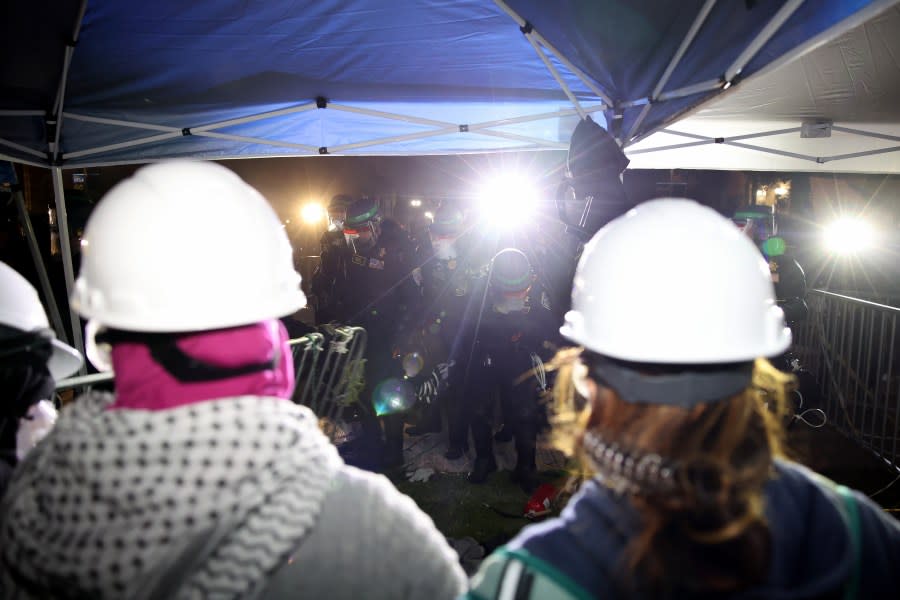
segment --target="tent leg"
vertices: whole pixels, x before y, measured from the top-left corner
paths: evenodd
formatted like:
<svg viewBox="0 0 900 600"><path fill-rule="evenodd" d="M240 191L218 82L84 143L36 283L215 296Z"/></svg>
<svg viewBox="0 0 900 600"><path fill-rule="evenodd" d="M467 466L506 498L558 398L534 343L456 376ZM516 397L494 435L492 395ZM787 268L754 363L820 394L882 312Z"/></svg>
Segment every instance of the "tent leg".
<svg viewBox="0 0 900 600"><path fill-rule="evenodd" d="M30 217L25 207L22 191L20 189L13 192L19 215L20 220L25 231L33 261L39 278L54 329L58 338L66 343L70 343L69 338L65 330L58 307L38 244Z"/></svg>
<svg viewBox="0 0 900 600"><path fill-rule="evenodd" d="M67 298L71 296L74 285L74 273L67 216L61 167L51 167L51 174L55 198L62 256L67 294ZM73 335L74 347L84 355L84 346L79 316L69 304L69 309Z"/></svg>

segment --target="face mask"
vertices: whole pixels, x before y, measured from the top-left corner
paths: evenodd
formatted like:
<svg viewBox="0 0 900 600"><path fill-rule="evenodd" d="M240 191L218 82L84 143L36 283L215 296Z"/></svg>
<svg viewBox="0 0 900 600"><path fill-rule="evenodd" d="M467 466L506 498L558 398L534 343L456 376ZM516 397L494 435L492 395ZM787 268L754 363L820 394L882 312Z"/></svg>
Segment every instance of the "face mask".
<svg viewBox="0 0 900 600"><path fill-rule="evenodd" d="M450 260L456 257L456 253L454 241L448 238L436 238L432 240L432 246L436 257L440 260Z"/></svg>
<svg viewBox="0 0 900 600"><path fill-rule="evenodd" d="M524 309L526 301L526 296L519 297L517 296L503 296L495 302L494 306L498 312L505 313L515 312Z"/></svg>

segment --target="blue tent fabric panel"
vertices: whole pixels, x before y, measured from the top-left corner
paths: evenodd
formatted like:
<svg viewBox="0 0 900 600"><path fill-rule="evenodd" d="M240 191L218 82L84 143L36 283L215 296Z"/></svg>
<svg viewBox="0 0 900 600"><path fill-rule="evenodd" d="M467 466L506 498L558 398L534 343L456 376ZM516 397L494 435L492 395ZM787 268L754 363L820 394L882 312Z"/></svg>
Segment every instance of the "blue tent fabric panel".
<svg viewBox="0 0 900 600"><path fill-rule="evenodd" d="M47 157L54 130L42 116L4 115L2 110L52 111L62 70L66 43L77 25L78 0L37 1L15 5L0 59L0 157L47 163L59 159L69 167L190 155L206 158L303 155L318 147L347 147L347 153L429 154L535 148L542 139L547 150L567 141L574 120L566 117L512 124L494 129L528 139L515 140L471 131L410 139L431 126L324 109L229 127L226 134L267 139L270 143L176 135L151 143L133 143L161 132L78 121L78 115L184 129L313 102L322 96L332 104L415 116L458 125L574 108L570 100L500 0L317 0L159 0L150 4L96 0L88 2L66 81L60 157ZM606 114L617 136L628 133L703 5L704 0L506 0L505 4L587 77L584 83L555 57L548 57L562 81L584 107L595 107L609 96L617 106ZM663 91L718 79L787 2L783 0L718 1ZM805 0L740 73L746 77L871 4L885 0ZM716 89L653 104L633 134L637 138L666 125L722 90ZM113 145L102 153L86 151Z"/></svg>

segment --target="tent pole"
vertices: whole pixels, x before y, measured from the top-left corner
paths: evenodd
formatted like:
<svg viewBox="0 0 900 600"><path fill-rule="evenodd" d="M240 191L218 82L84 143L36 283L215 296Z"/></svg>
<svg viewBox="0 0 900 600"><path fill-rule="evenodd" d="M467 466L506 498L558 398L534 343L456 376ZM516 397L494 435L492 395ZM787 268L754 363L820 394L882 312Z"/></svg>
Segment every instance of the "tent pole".
<svg viewBox="0 0 900 600"><path fill-rule="evenodd" d="M900 136L896 136L885 134L883 134L856 129L832 125L831 129L834 131L849 133L861 136L892 141L900 141Z"/></svg>
<svg viewBox="0 0 900 600"><path fill-rule="evenodd" d="M267 119L282 116L314 110L318 107L314 102L291 107L228 120L190 128L191 132L197 132L208 131Z"/></svg>
<svg viewBox="0 0 900 600"><path fill-rule="evenodd" d="M802 4L804 0L788 0L744 50L726 71L723 78L726 83L731 83L737 75L739 75L746 65L771 38Z"/></svg>
<svg viewBox="0 0 900 600"><path fill-rule="evenodd" d="M47 166L45 162L38 162L26 160L19 157L15 157L1 153L0 154L0 160L3 160L16 163L37 167L43 169L45 169Z"/></svg>
<svg viewBox="0 0 900 600"><path fill-rule="evenodd" d="M574 95L567 84L563 80L558 71L552 64L541 49L537 42L533 38L530 33L525 33L527 40L557 83L573 105L578 113L580 118L584 120L587 116L580 103Z"/></svg>
<svg viewBox="0 0 900 600"><path fill-rule="evenodd" d="M654 88L649 98L649 102L645 105L632 125L625 139L630 139L641 124L655 101L693 41L715 4L717 0L707 0L695 18L690 28L677 51L673 56L663 74Z"/></svg>
<svg viewBox="0 0 900 600"><path fill-rule="evenodd" d="M193 134L199 137L204 137L229 140L264 145L304 150L312 154L318 154L318 148L310 145L276 140L269 140L253 137L219 133L207 131Z"/></svg>
<svg viewBox="0 0 900 600"><path fill-rule="evenodd" d="M75 121L108 125L137 129L149 130L165 132L180 132L181 128L170 126L125 121L114 119L82 115L65 111L64 116L68 119Z"/></svg>
<svg viewBox="0 0 900 600"><path fill-rule="evenodd" d="M643 149L634 150L630 149L626 151L626 154L632 155L656 152L660 151L678 149L698 146L712 144L714 143L714 139L706 139L700 141L669 145Z"/></svg>
<svg viewBox="0 0 900 600"><path fill-rule="evenodd" d="M181 137L183 133L179 132L166 133L109 145L91 148L64 154L63 157L66 161L81 157L108 151L138 146L174 138Z"/></svg>
<svg viewBox="0 0 900 600"><path fill-rule="evenodd" d="M900 151L900 146L895 146L893 147L885 148L846 154L826 157L820 157L816 162L823 163L852 158L895 152Z"/></svg>
<svg viewBox="0 0 900 600"><path fill-rule="evenodd" d="M54 329L58 338L64 342L69 344L69 337L64 327L55 297L52 290L42 255L39 248L31 220L25 206L23 193L19 187L13 194L19 214L20 220L25 230L30 252L39 278Z"/></svg>
<svg viewBox="0 0 900 600"><path fill-rule="evenodd" d="M46 115L45 111L31 110L0 110L0 117L42 117Z"/></svg>
<svg viewBox="0 0 900 600"><path fill-rule="evenodd" d="M87 0L82 0L73 30L72 35L72 39L68 41L66 46L62 71L55 101L52 112L52 117L55 127L53 140L49 148L49 154L54 162L59 156L59 152L62 127L63 110L69 70L73 54L78 41L81 26L87 6Z"/></svg>
<svg viewBox="0 0 900 600"><path fill-rule="evenodd" d="M572 63L540 34L537 31L533 30L525 36L533 36L538 42L555 56L560 62L583 82L598 97L610 108L614 103L610 97L597 87L589 77ZM527 22L514 11L502 0L494 0L494 2L516 22L521 28L526 26Z"/></svg>
<svg viewBox="0 0 900 600"><path fill-rule="evenodd" d="M699 93L721 89L723 85L722 81L718 79L713 79L685 86L677 89L662 93L657 97L656 101L664 101L683 97Z"/></svg>
<svg viewBox="0 0 900 600"><path fill-rule="evenodd" d="M802 154L779 150L758 146L725 140L723 144L775 155L790 157L808 161L817 162L817 157Z"/></svg>
<svg viewBox="0 0 900 600"><path fill-rule="evenodd" d="M801 131L800 127L789 128L752 133L726 137L721 137L725 141L736 141L761 137L766 137L791 133L795 133ZM663 129L662 133L695 139L716 140L716 136L711 136L701 135L678 131L670 129Z"/></svg>
<svg viewBox="0 0 900 600"><path fill-rule="evenodd" d="M329 104L328 109L359 114L393 120L428 126L439 127L457 127L455 123L405 115L346 105L340 104Z"/></svg>
<svg viewBox="0 0 900 600"><path fill-rule="evenodd" d="M74 272L65 200L61 167L51 167L51 174L57 212L57 218L63 262L64 273L67 293L67 298L71 297L74 285ZM79 316L68 302L74 345L76 349L84 355L84 347ZM82 366L80 372L84 373L84 367Z"/></svg>
<svg viewBox="0 0 900 600"><path fill-rule="evenodd" d="M458 126L454 126L441 129L433 130L403 135L376 139L342 145L328 148L329 153L339 153L347 150L365 147L375 145L382 143L390 143L430 137L460 132Z"/></svg>
<svg viewBox="0 0 900 600"><path fill-rule="evenodd" d="M5 139L0 138L0 144L1 144L28 154L39 157L46 160L46 154L40 152L33 149ZM18 163L18 158L13 161ZM40 166L46 166L45 164Z"/></svg>
<svg viewBox="0 0 900 600"><path fill-rule="evenodd" d="M526 142L538 145L540 147L548 147L551 149L567 149L569 146L569 142L553 142L546 140L505 132L482 129L477 129L474 133L513 140ZM470 132L474 131L470 128Z"/></svg>

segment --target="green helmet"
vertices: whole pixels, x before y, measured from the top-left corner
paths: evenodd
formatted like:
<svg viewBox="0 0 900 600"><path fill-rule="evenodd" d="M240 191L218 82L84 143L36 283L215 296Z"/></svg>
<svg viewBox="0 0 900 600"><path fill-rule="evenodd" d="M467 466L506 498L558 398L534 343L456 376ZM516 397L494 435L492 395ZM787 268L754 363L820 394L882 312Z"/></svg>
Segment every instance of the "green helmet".
<svg viewBox="0 0 900 600"><path fill-rule="evenodd" d="M380 220L380 212L376 201L368 197L364 197L355 201L347 207L347 211L344 226L345 229L357 230L364 227L369 224L377 224Z"/></svg>
<svg viewBox="0 0 900 600"><path fill-rule="evenodd" d="M429 228L431 235L448 237L451 236L458 236L463 230L463 214L461 210L450 205L442 204L435 213L433 221Z"/></svg>
<svg viewBox="0 0 900 600"><path fill-rule="evenodd" d="M506 248L497 253L492 260L490 274L490 284L492 288L502 293L509 294L522 292L528 290L534 282L530 262L525 254L520 250L513 248Z"/></svg>

